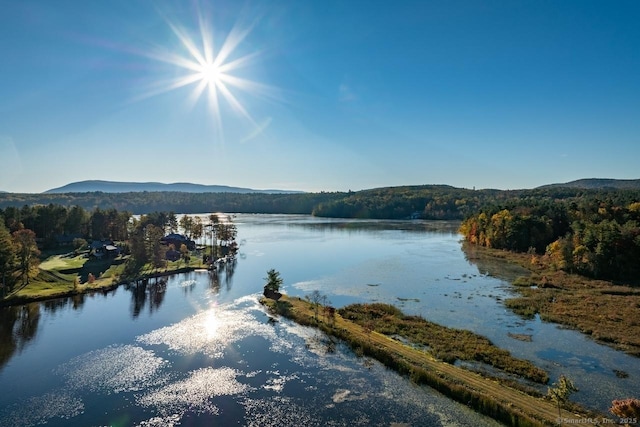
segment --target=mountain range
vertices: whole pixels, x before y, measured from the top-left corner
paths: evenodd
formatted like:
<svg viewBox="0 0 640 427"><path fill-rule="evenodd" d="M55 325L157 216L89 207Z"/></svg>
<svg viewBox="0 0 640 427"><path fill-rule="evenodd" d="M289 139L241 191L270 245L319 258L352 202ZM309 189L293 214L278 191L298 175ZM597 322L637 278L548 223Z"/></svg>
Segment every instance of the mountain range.
<svg viewBox="0 0 640 427"><path fill-rule="evenodd" d="M279 190L275 189L259 190L249 188L235 187L219 185L207 185L188 183L172 183L146 182L142 183L136 182L121 182L94 180L90 180L71 183L61 187L50 189L43 193L74 193L95 192L114 193L137 192L177 192L200 193L265 193L278 194L301 193L301 191Z"/></svg>
<svg viewBox="0 0 640 427"><path fill-rule="evenodd" d="M208 185L188 183L131 182L124 182L93 180L82 181L70 183L61 187L51 189L44 192L46 194L77 193L95 192L114 193L137 192L176 192L199 193L250 193L285 194L303 193L305 191L272 189L260 190L248 188L219 185ZM619 179L597 178L589 178L576 180L564 183L556 183L544 185L536 188L543 189L559 188L561 187L587 189L640 189L640 179ZM9 192L0 190L0 194Z"/></svg>

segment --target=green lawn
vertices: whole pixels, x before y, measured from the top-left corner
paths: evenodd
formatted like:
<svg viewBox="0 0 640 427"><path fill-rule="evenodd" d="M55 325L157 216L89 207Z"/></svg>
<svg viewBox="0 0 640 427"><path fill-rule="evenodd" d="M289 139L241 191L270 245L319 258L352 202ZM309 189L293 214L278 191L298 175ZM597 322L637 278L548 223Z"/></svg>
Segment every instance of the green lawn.
<svg viewBox="0 0 640 427"><path fill-rule="evenodd" d="M61 254L59 255L53 255L48 258L39 265L40 269L49 271L58 270L69 270L82 268L84 264L88 261L88 258L85 258L84 255L76 256L69 256L65 254Z"/></svg>

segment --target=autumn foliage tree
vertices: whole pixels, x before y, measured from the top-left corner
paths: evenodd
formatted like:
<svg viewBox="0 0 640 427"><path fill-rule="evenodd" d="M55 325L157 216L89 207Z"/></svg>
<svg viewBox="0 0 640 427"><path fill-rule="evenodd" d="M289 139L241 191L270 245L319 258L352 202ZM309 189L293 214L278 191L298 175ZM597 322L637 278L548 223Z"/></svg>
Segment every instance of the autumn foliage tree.
<svg viewBox="0 0 640 427"><path fill-rule="evenodd" d="M524 252L534 251L539 254L545 254L551 267L596 278L637 281L640 274L640 229L640 202L628 202L628 197L636 197L634 193L619 192L604 200L595 195L588 195L565 200L549 200L542 198L532 198L513 200L508 203L484 208L464 220L459 230L470 243L492 248Z"/></svg>
<svg viewBox="0 0 640 427"><path fill-rule="evenodd" d="M612 406L609 410L611 413L617 416L622 420L627 420L630 422L623 422L624 425L628 425L635 424L640 420L640 399L629 398L629 399L616 400L612 401Z"/></svg>
<svg viewBox="0 0 640 427"><path fill-rule="evenodd" d="M36 235L31 229L24 229L14 232L12 235L13 244L15 249L19 267L20 275L23 284L29 283L30 278L30 274L33 268L37 266L39 261L38 257L40 253L36 243Z"/></svg>

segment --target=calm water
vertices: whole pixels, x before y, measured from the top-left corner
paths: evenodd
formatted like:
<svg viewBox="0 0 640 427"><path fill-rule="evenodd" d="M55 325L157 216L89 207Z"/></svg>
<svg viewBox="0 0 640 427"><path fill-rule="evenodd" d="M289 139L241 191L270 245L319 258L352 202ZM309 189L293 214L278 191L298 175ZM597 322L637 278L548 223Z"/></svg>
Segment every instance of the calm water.
<svg viewBox="0 0 640 427"><path fill-rule="evenodd" d="M340 345L334 349L322 335L284 320L272 322L257 301L267 269L274 268L281 272L287 293L302 296L317 288L337 306L358 301L385 301L445 325L470 329L489 337L495 343L549 370L553 379L562 374L570 375L581 389L574 399L605 411L612 399L640 395L640 361L596 344L580 334L535 320L522 320L505 309L501 301L511 294L507 281L520 273L510 266L469 262L462 250L455 223L331 220L303 216L239 215L235 218L241 250L237 262L215 276L205 271L176 276L143 289L120 287L115 292L0 310L0 364L0 425L120 426L211 425L470 425L496 425L492 420L482 417L426 388L418 387L371 361L359 358ZM532 342L521 342L508 337L508 332L532 335ZM617 379L614 368L629 373L629 378Z"/></svg>

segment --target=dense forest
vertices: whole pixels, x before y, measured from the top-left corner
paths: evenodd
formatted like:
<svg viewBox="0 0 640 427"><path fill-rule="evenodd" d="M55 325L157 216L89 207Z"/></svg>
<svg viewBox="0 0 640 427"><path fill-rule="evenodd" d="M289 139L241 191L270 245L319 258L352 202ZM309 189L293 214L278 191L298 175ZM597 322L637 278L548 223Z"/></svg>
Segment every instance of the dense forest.
<svg viewBox="0 0 640 427"><path fill-rule="evenodd" d="M573 195L565 193L559 194L553 190L540 190L536 192L529 192L503 203L491 203L466 218L461 225L460 231L469 242L488 247L544 255L552 267L596 278L615 280L626 280L637 284L640 276L640 194L639 190L587 191Z"/></svg>
<svg viewBox="0 0 640 427"><path fill-rule="evenodd" d="M488 200L502 200L510 195L510 191L488 190L471 190L442 185L431 185L429 186L412 186L380 188L347 193L338 198L318 204L311 213L316 216L328 217L377 219L434 219L461 220L469 214L476 211Z"/></svg>

